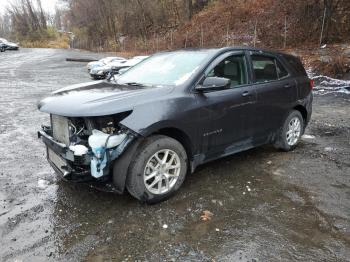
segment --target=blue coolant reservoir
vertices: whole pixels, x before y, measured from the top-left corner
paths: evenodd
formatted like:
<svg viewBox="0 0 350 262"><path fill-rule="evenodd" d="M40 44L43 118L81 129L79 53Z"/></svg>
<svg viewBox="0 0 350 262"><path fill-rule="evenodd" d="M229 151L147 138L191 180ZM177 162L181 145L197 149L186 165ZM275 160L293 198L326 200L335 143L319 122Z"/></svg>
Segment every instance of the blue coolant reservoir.
<svg viewBox="0 0 350 262"><path fill-rule="evenodd" d="M126 137L126 134L122 134L110 135L98 130L93 130L91 135L88 140L89 146L91 147L93 154L90 165L91 169L91 175L96 178L102 177L104 175L103 171L107 164L107 150L116 147L122 143Z"/></svg>

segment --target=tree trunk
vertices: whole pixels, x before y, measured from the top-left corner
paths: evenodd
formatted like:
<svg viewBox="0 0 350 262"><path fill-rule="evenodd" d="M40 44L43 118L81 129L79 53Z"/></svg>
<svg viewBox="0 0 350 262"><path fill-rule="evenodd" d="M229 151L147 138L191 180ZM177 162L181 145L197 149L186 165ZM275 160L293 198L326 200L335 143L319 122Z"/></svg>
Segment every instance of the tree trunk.
<svg viewBox="0 0 350 262"><path fill-rule="evenodd" d="M193 7L192 0L184 0L185 13L185 17L187 21L190 21L192 17L193 13Z"/></svg>

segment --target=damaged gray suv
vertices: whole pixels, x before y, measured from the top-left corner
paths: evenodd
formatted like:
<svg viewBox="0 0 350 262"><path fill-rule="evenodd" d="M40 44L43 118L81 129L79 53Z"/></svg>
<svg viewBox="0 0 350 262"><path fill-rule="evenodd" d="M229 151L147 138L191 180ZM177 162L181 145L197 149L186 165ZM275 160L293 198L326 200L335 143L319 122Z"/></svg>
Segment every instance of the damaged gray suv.
<svg viewBox="0 0 350 262"><path fill-rule="evenodd" d="M166 199L179 189L185 178L186 174L194 171L198 165L238 152L269 143L286 152L295 148L310 119L312 108L312 90L313 84L308 77L299 59L291 55L269 51L246 48L184 50L155 54L126 72L107 81L101 81L67 87L54 92L38 104L39 110L50 114L51 125L42 127L38 134L46 146L48 162L65 180L106 185L111 190L122 194L126 188L131 195L144 202L153 203Z"/></svg>

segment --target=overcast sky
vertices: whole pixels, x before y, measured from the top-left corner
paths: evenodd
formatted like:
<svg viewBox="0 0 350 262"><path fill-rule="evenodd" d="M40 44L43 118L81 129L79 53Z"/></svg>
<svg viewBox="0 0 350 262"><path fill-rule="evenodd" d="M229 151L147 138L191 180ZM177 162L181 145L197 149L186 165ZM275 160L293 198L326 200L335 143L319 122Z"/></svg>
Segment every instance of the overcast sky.
<svg viewBox="0 0 350 262"><path fill-rule="evenodd" d="M59 0L41 0L42 4L44 10L49 13L53 13L55 10L55 6L61 1ZM2 15L10 3L15 3L19 1L17 0L0 0L0 12ZM37 1L35 0L32 2L34 3Z"/></svg>

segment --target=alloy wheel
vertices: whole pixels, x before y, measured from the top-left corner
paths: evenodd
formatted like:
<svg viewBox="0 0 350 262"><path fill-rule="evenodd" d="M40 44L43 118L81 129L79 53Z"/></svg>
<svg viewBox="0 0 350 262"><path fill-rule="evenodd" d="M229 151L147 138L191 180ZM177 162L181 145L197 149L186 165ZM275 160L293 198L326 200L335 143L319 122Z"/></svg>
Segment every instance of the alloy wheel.
<svg viewBox="0 0 350 262"><path fill-rule="evenodd" d="M301 123L299 118L297 117L293 117L290 121L288 125L288 130L286 134L286 139L289 146L293 146L298 142L301 132Z"/></svg>
<svg viewBox="0 0 350 262"><path fill-rule="evenodd" d="M180 159L177 153L169 149L162 149L155 153L148 161L145 167L143 177L145 186L149 192L157 195L162 194L168 193L175 185L177 181L180 174L181 168L181 164Z"/></svg>

